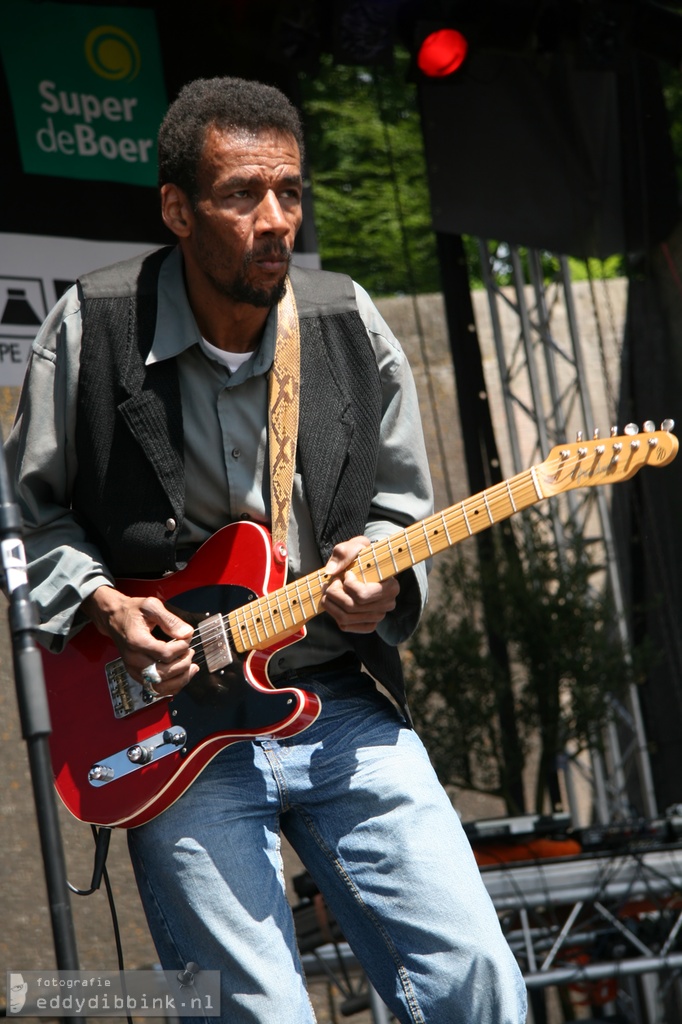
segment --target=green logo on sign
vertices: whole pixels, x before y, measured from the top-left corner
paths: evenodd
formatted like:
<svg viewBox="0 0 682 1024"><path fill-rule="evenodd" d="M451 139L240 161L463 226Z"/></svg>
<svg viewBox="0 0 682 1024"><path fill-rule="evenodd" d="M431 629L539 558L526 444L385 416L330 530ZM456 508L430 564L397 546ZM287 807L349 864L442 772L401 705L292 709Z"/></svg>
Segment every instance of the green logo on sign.
<svg viewBox="0 0 682 1024"><path fill-rule="evenodd" d="M27 173L154 186L156 182L156 134L167 105L153 11L135 9L17 1L1 6L0 48L10 90L23 167Z"/></svg>

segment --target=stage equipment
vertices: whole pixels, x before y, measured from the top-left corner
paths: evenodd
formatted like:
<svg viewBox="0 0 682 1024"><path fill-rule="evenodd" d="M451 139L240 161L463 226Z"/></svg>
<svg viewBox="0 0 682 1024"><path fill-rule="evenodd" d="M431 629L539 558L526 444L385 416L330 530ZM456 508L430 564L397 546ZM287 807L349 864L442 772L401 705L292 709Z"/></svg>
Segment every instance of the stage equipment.
<svg viewBox="0 0 682 1024"><path fill-rule="evenodd" d="M677 188L671 142L658 71L654 61L633 53L624 71L582 69L568 56L557 54L534 58L519 54L475 51L472 47L459 73L438 79L421 75L418 84L433 221L436 232L494 239L585 259L645 249L668 235L678 216Z"/></svg>

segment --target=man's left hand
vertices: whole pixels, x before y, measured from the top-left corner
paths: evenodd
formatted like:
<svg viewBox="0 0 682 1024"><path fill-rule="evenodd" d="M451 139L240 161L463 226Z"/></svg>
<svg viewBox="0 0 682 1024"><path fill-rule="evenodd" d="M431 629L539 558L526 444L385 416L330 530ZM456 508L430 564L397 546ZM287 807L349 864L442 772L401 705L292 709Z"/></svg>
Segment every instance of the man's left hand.
<svg viewBox="0 0 682 1024"><path fill-rule="evenodd" d="M371 544L367 537L358 536L335 546L324 570L335 578L326 585L321 601L321 607L332 616L341 630L346 632L363 633L372 633L388 612L394 610L400 586L394 577L379 582L367 583L348 568L355 560L362 549Z"/></svg>

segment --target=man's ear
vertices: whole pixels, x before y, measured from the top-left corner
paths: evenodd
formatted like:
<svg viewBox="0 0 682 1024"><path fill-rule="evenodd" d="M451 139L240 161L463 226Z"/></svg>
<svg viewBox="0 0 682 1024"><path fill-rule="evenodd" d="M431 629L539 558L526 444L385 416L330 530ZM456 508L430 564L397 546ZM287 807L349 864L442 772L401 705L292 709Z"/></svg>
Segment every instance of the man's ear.
<svg viewBox="0 0 682 1024"><path fill-rule="evenodd" d="M193 219L193 214L191 206L183 190L174 184L164 184L160 190L162 218L167 227L177 236L181 238L187 237L190 233Z"/></svg>

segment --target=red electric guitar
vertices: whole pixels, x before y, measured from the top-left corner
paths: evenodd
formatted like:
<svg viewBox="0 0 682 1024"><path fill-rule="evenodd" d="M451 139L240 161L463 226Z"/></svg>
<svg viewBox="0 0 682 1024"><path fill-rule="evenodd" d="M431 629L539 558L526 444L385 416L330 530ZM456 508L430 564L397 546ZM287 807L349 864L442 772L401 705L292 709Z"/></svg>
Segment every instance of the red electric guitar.
<svg viewBox="0 0 682 1024"><path fill-rule="evenodd" d="M268 661L277 650L305 636L305 622L317 615L327 577L322 569L285 585L285 567L274 559L269 532L257 524L242 522L223 528L201 547L186 568L158 580L124 580L117 585L130 596L155 596L194 626L195 660L202 669L174 698L150 698L126 672L114 644L88 624L59 655L43 653L53 730L51 748L56 787L67 808L80 820L106 826L133 827L152 819L176 800L217 753L233 742L267 736L288 737L313 724L321 709L318 697L296 687L275 689L268 681ZM352 569L367 582L388 578L546 498L577 488L626 481L643 466L664 466L674 458L679 446L667 420L660 430L556 446L544 462L360 551Z"/></svg>

